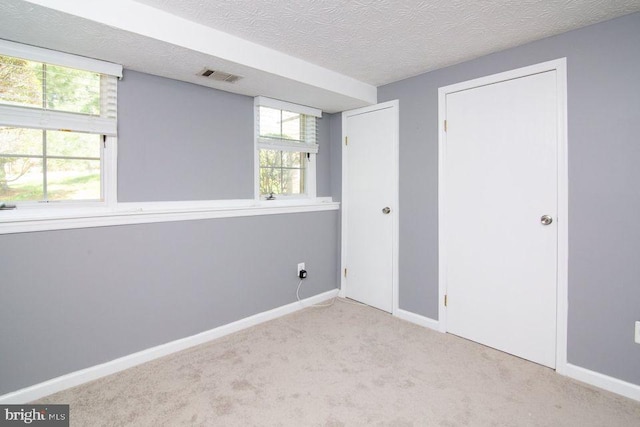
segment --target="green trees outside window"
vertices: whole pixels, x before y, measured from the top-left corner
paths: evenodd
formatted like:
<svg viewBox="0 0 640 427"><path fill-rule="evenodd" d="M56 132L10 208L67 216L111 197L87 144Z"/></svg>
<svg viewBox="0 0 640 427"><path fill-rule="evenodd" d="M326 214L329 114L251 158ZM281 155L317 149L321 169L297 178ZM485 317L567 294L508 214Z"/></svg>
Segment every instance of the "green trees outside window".
<svg viewBox="0 0 640 427"><path fill-rule="evenodd" d="M0 126L0 201L97 200L101 199L101 135L65 131L24 128L12 126ZM101 74L0 55L0 104L28 109L47 110L72 114L99 116L101 112Z"/></svg>

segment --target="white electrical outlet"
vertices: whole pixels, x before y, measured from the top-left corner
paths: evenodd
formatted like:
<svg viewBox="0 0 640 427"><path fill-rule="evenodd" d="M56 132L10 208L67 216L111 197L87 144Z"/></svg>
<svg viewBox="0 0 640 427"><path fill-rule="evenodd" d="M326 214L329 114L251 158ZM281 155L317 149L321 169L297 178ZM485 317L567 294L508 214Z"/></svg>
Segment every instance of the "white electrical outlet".
<svg viewBox="0 0 640 427"><path fill-rule="evenodd" d="M635 324L635 343L636 343L640 344L640 321L636 321Z"/></svg>
<svg viewBox="0 0 640 427"><path fill-rule="evenodd" d="M298 263L297 268L297 274L296 274L298 277L301 270L306 270L304 261L303 263Z"/></svg>

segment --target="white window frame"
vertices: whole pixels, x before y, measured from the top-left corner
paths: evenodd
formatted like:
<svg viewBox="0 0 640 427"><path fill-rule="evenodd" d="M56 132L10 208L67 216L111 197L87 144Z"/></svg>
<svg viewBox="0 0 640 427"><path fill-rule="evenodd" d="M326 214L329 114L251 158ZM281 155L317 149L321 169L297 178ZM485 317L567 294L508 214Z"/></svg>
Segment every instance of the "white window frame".
<svg viewBox="0 0 640 427"><path fill-rule="evenodd" d="M0 105L0 125L51 130L57 130L46 123L51 121L57 124L62 128L78 131L84 131L94 134L103 135L103 143L101 147L101 192L102 200L85 200L33 201L15 202L21 211L67 209L77 207L85 208L100 207L114 207L117 201L117 118L106 119L102 117L84 116L55 111L51 111L6 105ZM12 57L93 72L118 78L122 78L122 66L111 63L4 40L0 40L0 54ZM105 99L100 99L103 106L115 106L117 98L110 104L105 104Z"/></svg>
<svg viewBox="0 0 640 427"><path fill-rule="evenodd" d="M267 107L320 118L322 117L322 111L318 109L287 102L262 96L254 97L254 196L255 200L267 200L265 195L260 196L260 164L259 153L260 149L270 148L260 143L259 128L257 121L260 106ZM305 151L306 147L302 146L300 152L309 154L306 156L305 179L305 193L286 195L282 194L276 195L276 200L301 199L314 199L317 197L316 178L316 157L318 150L316 146L309 151ZM278 147L272 148L278 150Z"/></svg>
<svg viewBox="0 0 640 427"><path fill-rule="evenodd" d="M17 210L0 210L0 235L33 232L168 222L284 214L329 211L337 211L340 204L329 197L315 197L315 154L308 165L306 187L311 191L303 197L288 198L280 197L276 200L266 201L258 198L227 200L203 200L123 203L117 201L117 135L115 126L107 137L102 149L102 202L76 201L24 202L19 204ZM122 66L92 59L0 40L0 52L4 55L122 77ZM282 109L320 116L322 111L270 99L270 105ZM256 156L256 179L258 175L257 149L253 149ZM92 130L85 128L88 133Z"/></svg>

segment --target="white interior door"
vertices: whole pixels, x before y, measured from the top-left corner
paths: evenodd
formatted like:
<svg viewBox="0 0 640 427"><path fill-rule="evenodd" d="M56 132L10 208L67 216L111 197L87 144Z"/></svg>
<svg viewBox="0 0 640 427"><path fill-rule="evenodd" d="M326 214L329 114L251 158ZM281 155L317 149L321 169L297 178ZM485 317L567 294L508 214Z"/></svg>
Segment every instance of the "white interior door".
<svg viewBox="0 0 640 427"><path fill-rule="evenodd" d="M444 150L444 205L447 309L447 331L550 367L555 367L556 349L557 221L545 225L544 215L556 220L558 187L557 178L557 105L556 70L541 73L446 94L446 138Z"/></svg>
<svg viewBox="0 0 640 427"><path fill-rule="evenodd" d="M343 133L346 139L343 148L343 259L343 289L346 297L392 313L394 292L394 243L398 212L397 205L397 131L398 112L397 101L343 113Z"/></svg>

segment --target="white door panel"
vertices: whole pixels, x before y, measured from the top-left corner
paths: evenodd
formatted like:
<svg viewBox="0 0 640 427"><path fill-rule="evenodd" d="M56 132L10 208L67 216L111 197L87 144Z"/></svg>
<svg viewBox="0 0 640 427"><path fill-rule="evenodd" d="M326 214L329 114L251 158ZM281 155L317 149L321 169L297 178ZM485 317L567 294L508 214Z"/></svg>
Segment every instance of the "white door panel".
<svg viewBox="0 0 640 427"><path fill-rule="evenodd" d="M446 96L447 127L445 153L445 206L446 224L447 328L450 332L550 367L555 367L556 318L557 232L556 221L546 226L541 224L541 215L557 216L557 124L556 71L542 73L452 93Z"/></svg>
<svg viewBox="0 0 640 427"><path fill-rule="evenodd" d="M397 113L394 108L383 108L357 114L346 114L345 128L349 143L345 148L346 173L345 178L345 223L344 230L346 230L345 263L348 273L346 279L346 296L353 299L388 312L392 312L393 290L393 218L397 214L395 204L396 188L394 175L395 139ZM383 213L384 207L389 207L392 211L388 214Z"/></svg>

